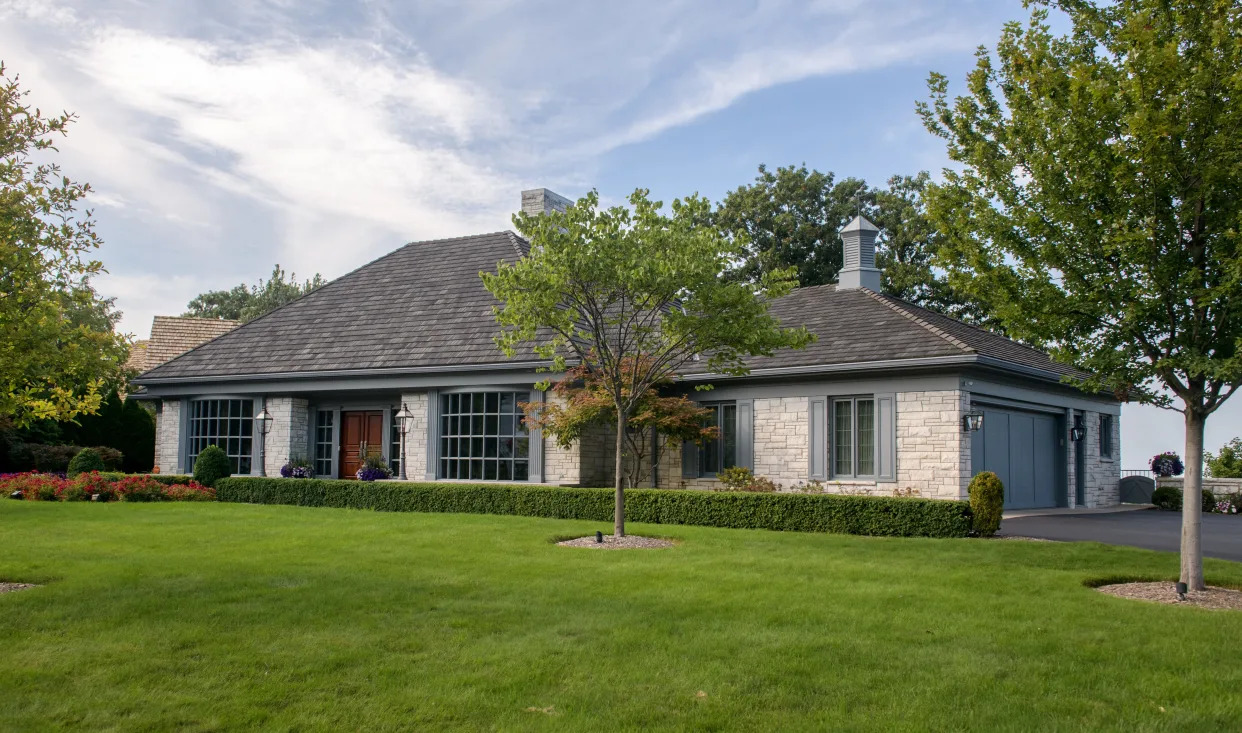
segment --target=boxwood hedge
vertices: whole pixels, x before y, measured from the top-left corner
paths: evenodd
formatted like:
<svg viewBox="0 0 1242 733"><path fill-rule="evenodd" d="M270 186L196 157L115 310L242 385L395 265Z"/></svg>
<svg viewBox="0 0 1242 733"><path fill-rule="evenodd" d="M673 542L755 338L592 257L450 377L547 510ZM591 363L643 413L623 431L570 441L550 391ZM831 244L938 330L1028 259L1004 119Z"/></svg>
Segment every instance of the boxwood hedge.
<svg viewBox="0 0 1242 733"><path fill-rule="evenodd" d="M626 492L627 519L636 522L885 536L964 537L971 533L972 519L968 502L925 499L782 493L740 493L681 490L634 489ZM217 481L217 500L227 502L418 512L451 512L612 521L614 492L609 489L493 484L447 483L365 482L341 480L233 477Z"/></svg>

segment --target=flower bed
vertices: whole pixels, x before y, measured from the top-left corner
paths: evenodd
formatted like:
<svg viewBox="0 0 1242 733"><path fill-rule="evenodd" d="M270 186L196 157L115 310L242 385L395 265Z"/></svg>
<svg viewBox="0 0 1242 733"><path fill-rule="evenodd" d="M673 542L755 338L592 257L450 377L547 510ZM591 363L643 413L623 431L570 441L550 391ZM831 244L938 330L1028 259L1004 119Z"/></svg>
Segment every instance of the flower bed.
<svg viewBox="0 0 1242 733"><path fill-rule="evenodd" d="M56 474L29 473L0 475L0 491L13 498L35 501L113 501L117 500L134 502L173 501L215 501L215 490L202 486L187 477L136 475L90 472L69 478ZM168 479L184 479L177 483Z"/></svg>

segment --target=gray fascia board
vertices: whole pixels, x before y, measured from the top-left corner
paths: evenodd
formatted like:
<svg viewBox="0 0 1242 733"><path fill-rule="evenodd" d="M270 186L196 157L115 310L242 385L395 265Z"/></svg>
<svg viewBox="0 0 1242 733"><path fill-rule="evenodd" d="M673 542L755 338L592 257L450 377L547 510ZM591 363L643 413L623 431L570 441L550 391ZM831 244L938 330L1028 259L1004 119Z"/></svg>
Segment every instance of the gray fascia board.
<svg viewBox="0 0 1242 733"><path fill-rule="evenodd" d="M835 364L806 365L760 369L754 369L743 375L730 375L715 373L691 374L680 377L678 381L691 382L703 382L755 378L844 373L849 372L868 371L969 365L977 362L977 355L967 354L960 356L930 357Z"/></svg>
<svg viewBox="0 0 1242 733"><path fill-rule="evenodd" d="M528 362L509 362L490 364L443 365L427 367L411 367L368 369L331 370L308 372L253 373L249 374L140 378L133 381L135 385L146 386L225 381L240 381L293 380L302 379L311 380L347 377L374 377L425 374L451 374L463 371L490 371L534 369L551 366L552 361L530 361Z"/></svg>

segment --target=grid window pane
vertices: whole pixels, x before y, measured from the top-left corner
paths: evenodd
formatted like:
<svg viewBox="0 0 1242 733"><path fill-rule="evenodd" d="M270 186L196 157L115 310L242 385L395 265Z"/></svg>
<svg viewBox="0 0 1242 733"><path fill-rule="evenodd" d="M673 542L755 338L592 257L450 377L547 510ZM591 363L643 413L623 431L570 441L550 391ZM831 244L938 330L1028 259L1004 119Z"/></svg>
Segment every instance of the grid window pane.
<svg viewBox="0 0 1242 733"><path fill-rule="evenodd" d="M700 447L699 452L700 474L705 476L714 475L725 469L736 465L737 441L737 413L735 403L722 403L703 406L711 411L706 420L706 425L718 427L718 436Z"/></svg>
<svg viewBox="0 0 1242 733"><path fill-rule="evenodd" d="M441 433L439 467L440 477L476 480L528 480L529 439L522 423L522 412L517 403L529 401L529 392L479 392L441 396Z"/></svg>
<svg viewBox="0 0 1242 733"><path fill-rule="evenodd" d="M853 475L853 402L849 400L836 401L834 408L834 473L838 475Z"/></svg>
<svg viewBox="0 0 1242 733"><path fill-rule="evenodd" d="M201 451L211 445L219 445L229 458L234 474L247 474L251 472L253 443L253 399L220 399L216 400L195 400L190 403L188 423L188 458L191 469Z"/></svg>
<svg viewBox="0 0 1242 733"><path fill-rule="evenodd" d="M333 456L333 427L334 413L330 410L319 410L316 417L315 440L315 471L317 475L329 476L333 474L332 460Z"/></svg>
<svg viewBox="0 0 1242 733"><path fill-rule="evenodd" d="M390 447L389 454L390 458L389 463L394 476L400 476L401 450L401 437L399 421L395 417L395 410L394 412L390 427Z"/></svg>
<svg viewBox="0 0 1242 733"><path fill-rule="evenodd" d="M874 401L870 399L858 399L856 403L857 425L856 437L857 453L857 474L861 476L870 476L875 474L875 418Z"/></svg>

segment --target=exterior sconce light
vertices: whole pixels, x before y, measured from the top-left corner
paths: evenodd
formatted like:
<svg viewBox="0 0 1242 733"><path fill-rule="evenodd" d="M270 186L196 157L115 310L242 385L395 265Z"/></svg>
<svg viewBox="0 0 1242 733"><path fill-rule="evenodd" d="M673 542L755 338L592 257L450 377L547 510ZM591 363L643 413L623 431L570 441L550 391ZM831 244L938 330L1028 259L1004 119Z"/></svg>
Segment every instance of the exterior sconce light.
<svg viewBox="0 0 1242 733"><path fill-rule="evenodd" d="M980 430L983 424L983 413L973 410L964 415L962 419L962 426L963 432L974 432Z"/></svg>
<svg viewBox="0 0 1242 733"><path fill-rule="evenodd" d="M413 414L410 413L405 403L403 403L400 409L393 418L397 421L400 438L400 448L401 454L399 463L400 467L399 476L399 480L407 480L406 453L406 435L413 421Z"/></svg>
<svg viewBox="0 0 1242 733"><path fill-rule="evenodd" d="M1073 442L1080 442L1085 436L1085 430L1080 417L1075 419L1075 423L1070 432L1070 437Z"/></svg>
<svg viewBox="0 0 1242 733"><path fill-rule="evenodd" d="M254 417L255 425L261 437L259 443L260 447L258 463L259 463L259 475L264 477L266 476L265 461L265 436L270 432L273 422L273 418L264 405L258 414Z"/></svg>

